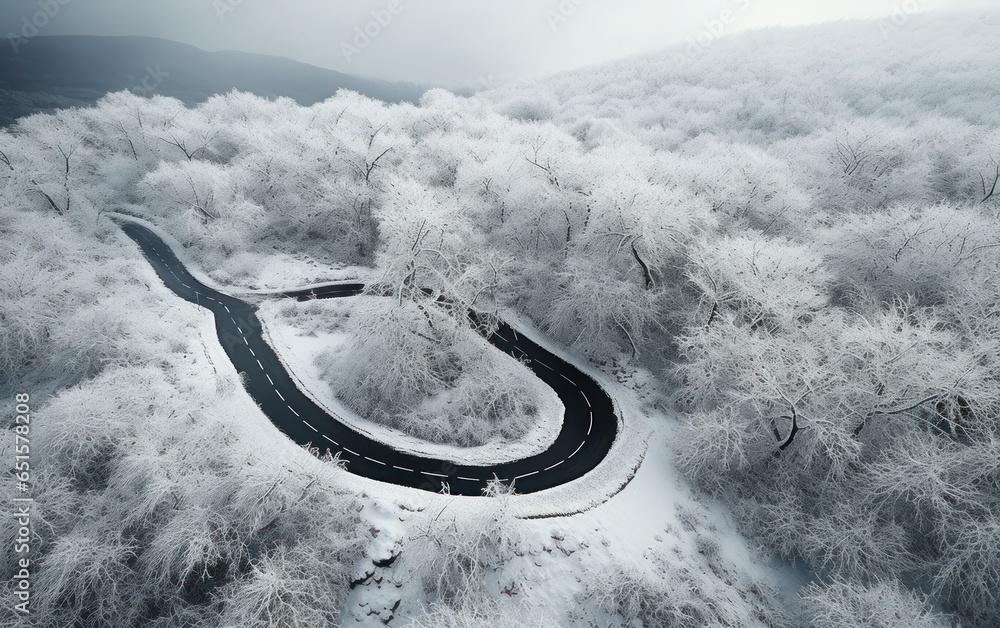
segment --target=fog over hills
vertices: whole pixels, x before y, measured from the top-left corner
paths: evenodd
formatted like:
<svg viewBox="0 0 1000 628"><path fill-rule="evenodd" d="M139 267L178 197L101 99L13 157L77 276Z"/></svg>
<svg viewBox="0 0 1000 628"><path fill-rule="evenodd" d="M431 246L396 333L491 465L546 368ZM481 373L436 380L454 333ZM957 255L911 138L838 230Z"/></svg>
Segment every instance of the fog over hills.
<svg viewBox="0 0 1000 628"><path fill-rule="evenodd" d="M708 626L862 628L1000 626L1000 56L1000 15L921 13L854 21L733 34L595 66L501 84L470 97L432 88L413 106L368 97L403 98L408 87L358 79L268 57L199 51L160 40L34 39L0 61L3 106L39 109L120 89L91 105L31 116L0 130L0 392L12 417L0 442L1 490L29 503L33 529L9 515L0 532L0 596L26 595L24 606L0 605L0 626L406 626L410 628L561 626ZM536 493L531 483L580 465L594 439L609 437L597 400L553 358L501 353L500 321L595 382L614 403L618 427L606 456L584 476ZM454 18L458 35L481 36L471 21ZM575 452L554 444L564 432L576 435ZM481 498L465 488L490 476ZM25 567L15 546L22 537L31 559Z"/></svg>
<svg viewBox="0 0 1000 628"><path fill-rule="evenodd" d="M289 97L306 106L327 99L343 87L386 102L417 101L425 89L413 84L388 82L354 76L278 57L230 51L208 52L185 44L149 37L58 36L36 38L23 43L16 49L12 46L0 46L0 125L6 126L21 116L68 106L91 105L106 93L128 89L139 95L161 94L177 98L190 105L202 102L212 95L237 89L268 98Z"/></svg>

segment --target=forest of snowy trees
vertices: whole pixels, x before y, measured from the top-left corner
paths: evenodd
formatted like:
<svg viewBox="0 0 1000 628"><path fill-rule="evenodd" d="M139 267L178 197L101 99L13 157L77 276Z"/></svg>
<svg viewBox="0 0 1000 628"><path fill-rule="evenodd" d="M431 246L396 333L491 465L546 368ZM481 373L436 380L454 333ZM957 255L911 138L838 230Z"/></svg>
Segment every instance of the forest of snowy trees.
<svg viewBox="0 0 1000 628"><path fill-rule="evenodd" d="M34 116L0 132L0 395L30 388L37 402L38 611L54 624L179 625L222 616L224 625L316 625L333 622L371 536L357 515L364 499L334 481L288 471L321 465L304 451L277 465L239 418L256 411L238 381L194 341L205 320L152 286L156 277L105 214L114 210L146 219L178 239L193 267L224 286L258 287L261 254L279 252L323 263L370 267L369 293L393 298L351 323L356 360L340 375L359 413L405 429L406 401L462 389L448 427L414 431L447 439L463 416L488 427L523 409L512 391L463 374L491 369L468 339L508 311L524 317L558 343L598 364L629 363L656 376L658 405L677 412L683 438L675 444L678 464L695 485L731 507L747 537L816 574L788 622L841 627L865 618L885 626L1000 623L1000 169L1000 66L992 48L1000 33L997 19L914 20L885 42L870 23L757 33L717 42L697 60L665 53L505 87L469 99L434 89L418 105L387 105L347 92L311 107L232 92L190 110L176 100L112 93L94 107ZM518 545L513 523L487 540L456 526L463 539L426 543L428 587L440 601L422 625L463 625L486 611L468 601L482 572ZM641 587L603 592L607 608L656 624L664 588L640 574ZM2 528L6 566L12 529ZM386 319L407 334L385 334Z"/></svg>

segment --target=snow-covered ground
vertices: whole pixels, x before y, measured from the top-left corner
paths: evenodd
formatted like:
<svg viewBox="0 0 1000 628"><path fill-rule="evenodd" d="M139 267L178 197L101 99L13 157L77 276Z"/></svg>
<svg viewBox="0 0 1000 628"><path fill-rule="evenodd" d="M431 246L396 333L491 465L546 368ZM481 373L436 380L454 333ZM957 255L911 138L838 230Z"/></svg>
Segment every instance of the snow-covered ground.
<svg viewBox="0 0 1000 628"><path fill-rule="evenodd" d="M597 373L611 390L625 418L624 431L607 463L618 467L617 473L603 466L585 478L550 491L511 498L511 511L520 517L525 543L519 555L491 576L490 589L501 603L520 602L537 611L538 625L616 625L614 617L601 608L588 586L601 579L589 577L597 573L613 577L619 567L662 572L663 578L675 578L678 591L692 584L707 593L752 598L754 590L798 588L794 573L762 559L749 549L722 508L701 501L674 470L669 444L672 421L664 416L645 416L640 394ZM365 504L362 514L373 533L368 562L358 565L358 585L349 597L344 619L354 626L381 626L390 616L403 623L428 601L420 580L419 563L404 560L414 540L429 520L444 514L462 519L481 507L481 499L434 495L359 478L311 456L279 433L247 397L247 404L238 410L248 419L239 426L258 447L259 453L306 474L329 475L355 491ZM192 356L192 381L237 380L237 375L216 338L211 314L192 305L178 301L176 316L194 321L194 331L204 349L203 358ZM628 468L637 452L646 454L633 476ZM374 566L395 556L400 556L390 567ZM574 513L546 517L546 511L561 510ZM747 615L745 626L761 625L755 618ZM335 332L327 340L338 341Z"/></svg>
<svg viewBox="0 0 1000 628"><path fill-rule="evenodd" d="M616 372L613 365L602 371L550 342L528 321L507 312L506 319L548 349L554 351L595 377L611 394L621 418L619 437L607 459L592 474L546 492L508 497L511 512L525 540L516 557L491 574L489 587L495 598L505 604L524 603L539 625L618 625L605 604L607 587L631 569L661 579L664 588L710 599L742 613L740 625L764 625L751 611L768 605L760 596L793 594L804 582L801 574L756 554L747 544L724 509L697 496L675 470L670 445L676 421L657 412L645 395L650 374L640 371ZM373 534L368 559L357 567L358 586L351 593L343 618L354 625L383 626L385 621L407 622L430 601L422 584L421 561L405 559L425 529L443 516L463 520L482 508L482 499L429 494L361 478L311 456L282 435L247 397L242 427L263 454L307 474L329 476L355 492L365 505L362 513ZM281 310L305 305L344 312L363 303L363 298L307 302L264 300L258 315L271 344L308 395L367 435L422 454L472 462L501 461L543 450L558 429L563 410L553 392L538 381L550 402L537 429L513 446L464 449L423 442L365 420L346 409L320 375L314 357L322 350L343 346L348 336L336 326L323 330L298 327ZM195 320L205 359L192 357L201 372L191 372L192 381L217 379L236 380L237 375L218 342L210 313L193 305L177 301L180 318ZM213 285L189 258L189 270ZM376 566L396 556L389 566ZM495 350L484 342L482 350Z"/></svg>
<svg viewBox="0 0 1000 628"><path fill-rule="evenodd" d="M323 377L317 359L324 351L347 357L349 336L343 331L343 324L351 312L378 297L360 297L314 301L303 303L292 301L264 301L257 314L267 340L302 389L319 405L354 429L376 440L409 452L463 464L490 464L525 458L542 452L554 442L562 423L564 408L555 393L534 376L528 376L528 382L539 421L517 441L497 442L475 447L464 447L429 442L389 427L381 425L358 415L339 400L329 381ZM306 307L321 315L324 325L315 325L315 317L300 316ZM481 351L497 351L490 344L482 341ZM522 373L509 373L516 377Z"/></svg>
<svg viewBox="0 0 1000 628"><path fill-rule="evenodd" d="M118 216L139 224L149 229L170 246L175 254L196 279L206 286L240 298L252 299L256 296L297 289L305 289L336 282L363 282L371 271L363 267L324 264L309 256L296 256L277 251L257 250L236 252L223 269L205 269L196 259L195 255L168 231L151 222L126 211L105 213L109 216Z"/></svg>
<svg viewBox="0 0 1000 628"><path fill-rule="evenodd" d="M776 603L756 596L793 594L804 582L793 570L754 553L739 534L727 513L716 504L703 502L676 473L669 452L669 428L654 433L645 460L627 487L594 508L572 515L519 520L526 543L517 557L490 575L489 590L501 604L524 603L538 626L617 626L619 621L600 604L601 588L622 571L634 570L663 579L665 590L676 592L679 600L690 594L742 613L738 626L766 626L750 610ZM372 523L379 531L380 547L372 556L373 562L399 554L399 559L387 568L367 567L371 577L353 591L345 611L349 625L379 626L392 615L404 620L430 601L420 581L420 560L406 560L413 538L420 535L429 520L452 517L460 520L473 515L479 504L479 499L427 495L422 499L403 499L394 508L384 503L371 511ZM559 490L514 498L514 510L520 510L525 501L557 503Z"/></svg>
<svg viewBox="0 0 1000 628"><path fill-rule="evenodd" d="M736 530L728 514L716 504L703 502L675 472L669 443L675 422L666 416L651 414L643 398L642 381L649 376L641 372L617 378L574 360L610 390L623 417L621 435L606 463L583 479L549 491L511 497L511 512L518 517L525 543L518 556L491 575L490 588L501 603L522 603L532 610L540 625L616 626L616 619L599 604L600 593L587 589L604 578L618 577L620 568L656 572L679 591L692 586L706 595L743 597L726 603L733 609L751 609L762 603L752 598L767 591L795 592L802 583L800 574L756 554ZM316 459L282 436L262 413L248 402L243 410L249 419L243 427L269 456L286 461L303 473L329 475L355 490L366 504L362 513L373 532L368 561L358 566L358 585L349 597L344 619L358 626L382 626L389 617L403 623L429 602L420 579L420 564L405 557L428 520L443 514L461 519L481 508L481 499L434 495L359 478ZM278 311L289 303L267 301L259 314L276 349L312 396L350 417L318 375L311 358L319 348L345 342L347 336L337 331L311 336L279 321ZM209 377L209 369L228 379L237 377L216 338L211 315L185 302L175 306L198 321L196 333L205 350L200 376ZM447 450L462 458L483 454L402 441L437 455ZM369 423L373 436L390 439L398 435ZM546 344L527 321L516 319L512 322ZM324 307L351 308L351 300L321 302ZM762 625L758 618L746 614L743 625ZM398 556L389 567L374 565ZM358 425L366 422L359 417L351 417Z"/></svg>

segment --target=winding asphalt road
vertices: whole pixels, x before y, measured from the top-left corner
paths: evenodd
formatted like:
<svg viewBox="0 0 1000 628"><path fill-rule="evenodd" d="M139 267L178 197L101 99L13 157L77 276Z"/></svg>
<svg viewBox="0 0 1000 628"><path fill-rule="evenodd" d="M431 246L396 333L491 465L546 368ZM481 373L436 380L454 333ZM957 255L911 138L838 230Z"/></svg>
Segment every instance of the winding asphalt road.
<svg viewBox="0 0 1000 628"><path fill-rule="evenodd" d="M371 479L438 493L446 483L452 494L480 496L488 481L496 477L507 483L513 482L517 493L533 493L567 483L593 470L606 456L616 437L619 423L609 396L593 379L569 363L551 353L504 323L489 340L496 348L518 359L527 359L527 366L558 395L566 409L562 427L552 446L536 456L490 466L457 465L450 462L403 452L355 431L317 405L299 389L261 333L261 327L255 315L256 307L199 283L155 233L136 223L119 219L122 230L137 243L165 285L181 298L213 311L220 343L238 371L245 373L247 391L277 428L297 443L316 446L341 455L349 472ZM306 291L295 291L274 295L287 298L334 298L358 295L364 290L363 284L334 284Z"/></svg>

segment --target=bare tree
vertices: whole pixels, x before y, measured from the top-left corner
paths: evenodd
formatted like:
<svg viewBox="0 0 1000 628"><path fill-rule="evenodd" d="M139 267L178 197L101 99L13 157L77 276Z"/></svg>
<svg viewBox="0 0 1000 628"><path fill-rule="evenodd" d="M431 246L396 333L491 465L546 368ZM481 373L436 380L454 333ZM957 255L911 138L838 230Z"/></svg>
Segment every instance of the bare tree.
<svg viewBox="0 0 1000 628"><path fill-rule="evenodd" d="M879 579L864 585L845 579L837 579L827 582L815 582L804 588L800 594L804 605L802 621L818 628L836 628L852 625L876 626L886 628L903 625L914 628L936 628L949 623L946 618L932 611L929 601L919 594L907 590L895 579Z"/></svg>
<svg viewBox="0 0 1000 628"><path fill-rule="evenodd" d="M844 174L849 176L857 172L870 157L870 153L865 150L865 146L871 138L867 136L859 142L852 142L848 134L843 141L836 140L837 151L842 164Z"/></svg>
<svg viewBox="0 0 1000 628"><path fill-rule="evenodd" d="M197 147L190 147L189 141L181 138L177 138L172 132L167 138L155 136L162 141L181 150L188 161L193 161L196 156L201 152L205 150L214 138L216 134L203 135L201 142Z"/></svg>
<svg viewBox="0 0 1000 628"><path fill-rule="evenodd" d="M124 139L129 146L133 159L138 162L138 156L135 145L132 140L130 135L124 125L123 121L118 121L116 125L118 129L122 132Z"/></svg>
<svg viewBox="0 0 1000 628"><path fill-rule="evenodd" d="M484 490L485 499L473 509L456 511L444 506L419 526L412 538L411 551L420 562L412 564L421 574L426 588L451 607L459 607L482 598L487 590L486 577L512 558L525 539L523 528L510 510L509 499L515 489L495 479Z"/></svg>

